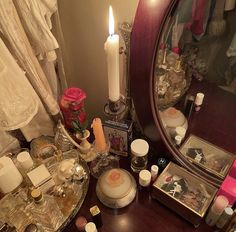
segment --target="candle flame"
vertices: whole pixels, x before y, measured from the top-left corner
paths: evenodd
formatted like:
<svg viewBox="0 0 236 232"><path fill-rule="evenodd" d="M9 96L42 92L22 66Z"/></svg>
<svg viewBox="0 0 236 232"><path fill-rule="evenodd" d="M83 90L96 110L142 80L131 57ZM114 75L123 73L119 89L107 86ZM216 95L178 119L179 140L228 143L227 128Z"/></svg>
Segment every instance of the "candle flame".
<svg viewBox="0 0 236 232"><path fill-rule="evenodd" d="M113 11L111 6L109 6L109 32L110 36L114 34L114 20Z"/></svg>

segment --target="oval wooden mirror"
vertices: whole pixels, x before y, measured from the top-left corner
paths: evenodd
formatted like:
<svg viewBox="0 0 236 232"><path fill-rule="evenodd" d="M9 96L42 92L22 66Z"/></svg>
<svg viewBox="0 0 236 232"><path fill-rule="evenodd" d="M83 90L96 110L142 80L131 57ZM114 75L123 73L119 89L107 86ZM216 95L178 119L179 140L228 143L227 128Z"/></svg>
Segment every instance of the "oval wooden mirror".
<svg viewBox="0 0 236 232"><path fill-rule="evenodd" d="M162 145L165 144L164 152L176 160L179 164L217 186L222 182L234 160L236 152L236 145L235 141L236 133L236 74L234 70L236 66L236 54L234 46L236 27L232 22L236 17L236 10L225 11L225 1L208 1L168 0L164 1L158 0L140 0L135 19L131 39L130 73L131 81L131 94L138 119L144 133L156 146L157 151L163 152ZM196 98L197 93L203 93L205 98L201 99L201 94ZM195 108L194 101L199 106L199 100L201 106ZM181 135L181 140L176 135Z"/></svg>

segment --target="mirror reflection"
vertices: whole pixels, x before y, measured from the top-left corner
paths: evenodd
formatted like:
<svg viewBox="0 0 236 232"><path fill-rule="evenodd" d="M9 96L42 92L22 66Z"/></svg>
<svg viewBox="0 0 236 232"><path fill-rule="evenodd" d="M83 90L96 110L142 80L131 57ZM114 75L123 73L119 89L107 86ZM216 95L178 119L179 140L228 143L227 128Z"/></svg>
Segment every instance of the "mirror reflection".
<svg viewBox="0 0 236 232"><path fill-rule="evenodd" d="M236 151L235 139L236 133L236 27L235 23L236 15L236 10L234 4L229 4L224 1L193 1L181 0L166 20L161 37L156 57L154 79L154 90L156 110L169 141L172 145L178 148L183 158L187 158L198 167L220 178L225 177L235 157Z"/></svg>

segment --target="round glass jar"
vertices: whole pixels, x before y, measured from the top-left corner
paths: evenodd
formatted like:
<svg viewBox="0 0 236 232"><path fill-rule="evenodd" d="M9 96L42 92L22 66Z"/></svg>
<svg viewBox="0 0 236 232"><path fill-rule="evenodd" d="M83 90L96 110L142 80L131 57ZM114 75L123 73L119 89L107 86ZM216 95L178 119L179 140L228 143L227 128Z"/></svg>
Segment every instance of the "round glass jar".
<svg viewBox="0 0 236 232"><path fill-rule="evenodd" d="M135 172L139 172L142 170L146 169L147 165L148 159L147 155L149 150L149 146L147 142L145 140L141 139L135 139L131 144L131 169Z"/></svg>

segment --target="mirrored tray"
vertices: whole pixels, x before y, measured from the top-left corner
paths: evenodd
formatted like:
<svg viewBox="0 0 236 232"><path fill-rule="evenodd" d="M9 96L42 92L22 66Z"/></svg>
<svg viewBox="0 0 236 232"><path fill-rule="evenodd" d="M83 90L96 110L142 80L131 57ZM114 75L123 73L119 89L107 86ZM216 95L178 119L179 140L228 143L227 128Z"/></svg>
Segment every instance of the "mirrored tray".
<svg viewBox="0 0 236 232"><path fill-rule="evenodd" d="M55 194L55 188L53 192L49 190L46 194L53 196L64 216L64 219L61 224L56 231L62 231L75 216L79 210L86 196L88 190L89 182L89 169L86 162L79 156L78 150L74 149L63 153L62 160L71 159L75 159L76 166L80 171L82 178L75 178L65 183L66 187L63 185L65 195L62 197L59 193ZM27 211L25 210L31 201L29 197L29 189L23 184L17 190L11 193L5 195L0 201L0 221L5 222L16 227L17 231L22 232L27 224L32 223L28 217L27 219ZM56 157L52 157L42 161L48 169L52 176L56 170L60 162L59 162L54 158ZM18 216L22 214L22 218Z"/></svg>

